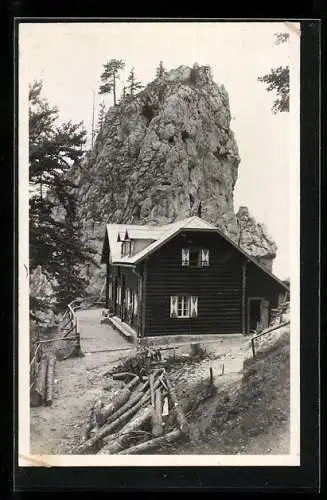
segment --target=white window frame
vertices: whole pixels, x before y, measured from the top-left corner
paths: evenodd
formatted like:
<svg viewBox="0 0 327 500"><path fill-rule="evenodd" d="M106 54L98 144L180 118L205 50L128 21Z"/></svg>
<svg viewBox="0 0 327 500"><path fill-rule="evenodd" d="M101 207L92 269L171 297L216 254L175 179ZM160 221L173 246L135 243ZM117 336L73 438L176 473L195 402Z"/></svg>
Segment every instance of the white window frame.
<svg viewBox="0 0 327 500"><path fill-rule="evenodd" d="M186 295L181 295L177 296L170 296L170 317L180 319L193 318L198 316L198 297L194 296Z"/></svg>
<svg viewBox="0 0 327 500"><path fill-rule="evenodd" d="M181 254L182 266L183 267L189 267L193 268L200 267L208 267L209 265L209 260L210 254L209 249L205 248L202 248L198 250L192 250L192 248L182 248ZM190 262L190 256L191 250L193 253L193 251L197 253L197 263L196 265Z"/></svg>
<svg viewBox="0 0 327 500"><path fill-rule="evenodd" d="M210 258L210 254L209 249L205 248L203 248L201 249L200 260L200 266L203 267L207 267L209 266Z"/></svg>

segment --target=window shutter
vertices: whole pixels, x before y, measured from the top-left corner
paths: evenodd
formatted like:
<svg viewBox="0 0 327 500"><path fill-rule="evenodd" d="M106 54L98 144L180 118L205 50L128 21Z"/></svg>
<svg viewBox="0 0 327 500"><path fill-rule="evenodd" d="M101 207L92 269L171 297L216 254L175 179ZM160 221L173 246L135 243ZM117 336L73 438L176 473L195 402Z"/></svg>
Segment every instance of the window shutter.
<svg viewBox="0 0 327 500"><path fill-rule="evenodd" d="M209 250L207 249L202 249L201 252L201 258L202 266L208 266L209 264Z"/></svg>
<svg viewBox="0 0 327 500"><path fill-rule="evenodd" d="M182 266L189 266L189 249L187 248L182 248Z"/></svg>
<svg viewBox="0 0 327 500"><path fill-rule="evenodd" d="M192 296L191 299L191 317L197 317L198 315L198 297L194 296Z"/></svg>
<svg viewBox="0 0 327 500"><path fill-rule="evenodd" d="M177 308L178 300L177 296L171 296L170 299L170 317L177 317Z"/></svg>

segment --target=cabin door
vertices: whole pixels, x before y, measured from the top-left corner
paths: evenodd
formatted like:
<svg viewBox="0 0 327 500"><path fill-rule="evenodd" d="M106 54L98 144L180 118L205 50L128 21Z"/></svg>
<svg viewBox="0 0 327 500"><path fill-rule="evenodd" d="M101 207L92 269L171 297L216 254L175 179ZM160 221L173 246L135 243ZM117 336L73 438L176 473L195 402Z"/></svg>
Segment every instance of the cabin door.
<svg viewBox="0 0 327 500"><path fill-rule="evenodd" d="M257 330L257 328L264 329L269 326L269 302L262 298L258 297L250 297L248 303L248 331L249 333L253 332Z"/></svg>
<svg viewBox="0 0 327 500"><path fill-rule="evenodd" d="M260 319L261 327L264 329L268 328L269 324L269 302L266 300L262 300L261 305L261 321Z"/></svg>

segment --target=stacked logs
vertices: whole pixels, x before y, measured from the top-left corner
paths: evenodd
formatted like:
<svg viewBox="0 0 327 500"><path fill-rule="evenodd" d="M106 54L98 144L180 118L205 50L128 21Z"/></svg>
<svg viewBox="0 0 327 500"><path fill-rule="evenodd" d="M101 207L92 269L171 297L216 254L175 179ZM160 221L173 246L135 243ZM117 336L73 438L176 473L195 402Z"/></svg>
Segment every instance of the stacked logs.
<svg viewBox="0 0 327 500"><path fill-rule="evenodd" d="M32 407L40 406L43 405L48 406L52 405L53 400L54 388L55 371L56 361L56 355L49 353L51 354L44 354L42 357L38 366L36 379L31 389L30 394L30 403Z"/></svg>
<svg viewBox="0 0 327 500"><path fill-rule="evenodd" d="M183 436L188 436L188 425L174 389L168 376L163 368L151 371L147 376L142 378L134 373L126 372L110 374L110 378L104 387L105 392L118 381L122 382L120 388L114 392L111 398L105 402L102 398L98 398L93 404L82 442L75 450L74 454L135 454L142 453L172 442Z"/></svg>

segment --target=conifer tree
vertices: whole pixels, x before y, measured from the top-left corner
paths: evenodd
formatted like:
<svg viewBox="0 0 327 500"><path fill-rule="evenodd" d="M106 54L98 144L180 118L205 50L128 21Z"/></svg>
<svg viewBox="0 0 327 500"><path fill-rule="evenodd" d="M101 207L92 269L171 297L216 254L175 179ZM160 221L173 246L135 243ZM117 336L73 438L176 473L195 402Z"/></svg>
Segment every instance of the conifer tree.
<svg viewBox="0 0 327 500"><path fill-rule="evenodd" d="M160 61L159 65L156 70L156 77L161 79L162 75L163 77L166 71L163 65L163 61Z"/></svg>
<svg viewBox="0 0 327 500"><path fill-rule="evenodd" d="M129 95L134 96L137 91L142 89L143 87L140 81L137 80L135 76L135 71L133 67L127 79L128 84L127 88L128 86Z"/></svg>
<svg viewBox="0 0 327 500"><path fill-rule="evenodd" d="M107 63L103 65L104 69L103 73L101 75L101 79L102 85L100 86L99 93L100 95L105 94L109 94L113 93L114 106L116 106L117 102L116 91L116 87L117 81L120 77L118 72L125 68L125 64L122 60L112 59L107 62Z"/></svg>
<svg viewBox="0 0 327 500"><path fill-rule="evenodd" d="M29 99L29 174L31 190L30 201L30 270L34 270L38 265L57 288L57 296L59 305L66 306L71 296L71 288L75 285L75 292L81 289L81 280L78 269L79 265L92 258L92 250L83 244L76 212L76 203L75 186L70 174L72 168L80 164L83 156L83 147L86 141L86 132L83 128L81 123L75 124L68 122L57 126L58 110L52 106L41 96L42 82L35 82L30 86ZM69 281L65 276L70 273Z"/></svg>

